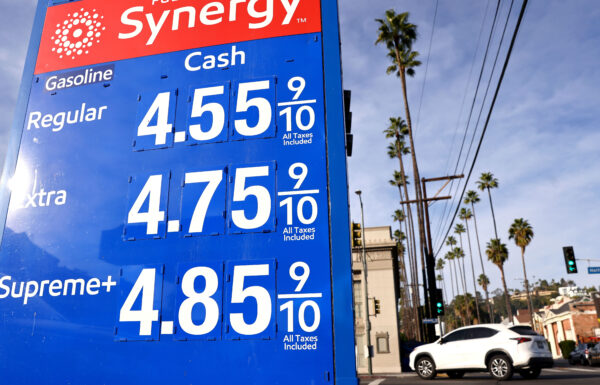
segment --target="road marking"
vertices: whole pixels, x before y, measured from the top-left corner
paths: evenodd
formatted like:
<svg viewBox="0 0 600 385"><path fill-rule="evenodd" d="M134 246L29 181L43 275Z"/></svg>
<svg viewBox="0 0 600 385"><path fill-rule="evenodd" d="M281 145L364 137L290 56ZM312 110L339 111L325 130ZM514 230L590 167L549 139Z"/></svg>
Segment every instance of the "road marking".
<svg viewBox="0 0 600 385"><path fill-rule="evenodd" d="M379 379L377 380L376 380L368 384L369 385L378 385L385 381L385 379Z"/></svg>

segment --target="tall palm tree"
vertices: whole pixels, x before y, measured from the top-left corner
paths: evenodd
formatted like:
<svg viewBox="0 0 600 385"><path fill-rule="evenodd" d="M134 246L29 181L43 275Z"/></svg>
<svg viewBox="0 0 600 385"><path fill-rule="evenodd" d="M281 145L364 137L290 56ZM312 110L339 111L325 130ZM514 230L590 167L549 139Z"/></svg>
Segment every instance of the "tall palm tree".
<svg viewBox="0 0 600 385"><path fill-rule="evenodd" d="M468 292L467 290L465 277L464 262L465 253L462 247L457 247L453 249L453 253L459 267L463 280L463 295L466 296ZM466 323L467 325L471 323L471 314L469 308L467 307L466 319ZM461 267L461 259L462 261L462 270Z"/></svg>
<svg viewBox="0 0 600 385"><path fill-rule="evenodd" d="M501 273L501 277L504 290L506 304L509 322L513 322L513 316L507 287L505 277L503 266L505 262L508 258L508 250L505 244L504 244L498 239L491 239L487 244L486 252L488 259L500 269Z"/></svg>
<svg viewBox="0 0 600 385"><path fill-rule="evenodd" d="M453 274L455 275L454 270L453 272L453 267L452 263L451 263L453 259L453 255L451 252L447 252L444 257L447 261L449 261L448 265L450 269L451 286L452 294L452 299L454 299L456 295L454 289L454 279Z"/></svg>
<svg viewBox="0 0 600 385"><path fill-rule="evenodd" d="M454 263L454 267L456 278L456 295L460 294L459 293L459 285L458 274L456 264L456 259L452 251L454 247L457 243L456 239L452 236L448 236L446 241L446 245L450 247L450 256L451 254L452 258L448 259Z"/></svg>
<svg viewBox="0 0 600 385"><path fill-rule="evenodd" d="M394 73L400 78L402 87L405 111L406 123L410 145L413 168L413 172L415 191L416 198L418 202L422 203L423 199L420 183L420 178L415 147L414 142L412 124L408 100L407 89L406 76L414 76L415 72L415 68L422 63L417 60L418 52L412 50L413 44L417 37L416 26L408 21L409 14L407 12L396 15L395 10L391 9L386 11L384 19L375 19L379 26L378 31L378 35L375 44L384 43L388 51L388 57L393 61L387 70L388 75ZM423 250L426 244L425 240L424 215L422 204L417 204L417 213L419 229L419 236L422 268L425 269L425 260Z"/></svg>
<svg viewBox="0 0 600 385"><path fill-rule="evenodd" d="M389 118L389 125L384 131L386 138L395 140L388 147L388 155L391 159L396 158L399 160L400 172L394 172L394 180L389 182L398 186L401 201L410 200L410 196L408 190L408 180L405 171L403 156L409 154L410 150L406 145L405 136L408 131L406 123L401 117ZM411 263L411 269L412 279L415 284L414 288L418 287L418 282L416 244L414 227L414 223L411 205L407 203L403 205L408 216L407 227L411 242L410 247L412 255L409 254L409 260ZM414 292L416 303L420 303L419 293L415 288ZM422 251L422 247L420 247L421 262L424 267L424 257Z"/></svg>
<svg viewBox="0 0 600 385"><path fill-rule="evenodd" d="M499 184L498 179L494 177L491 172L481 173L480 179L476 183L479 189L483 191L487 189L493 220L495 235L495 239L499 239L497 229L496 221L493 207L491 194L490 190L493 188L498 188Z"/></svg>
<svg viewBox="0 0 600 385"><path fill-rule="evenodd" d="M459 236L460 244L460 249L464 251L463 243L462 234L466 232L465 228L461 223L457 223L454 228L454 233L458 235ZM466 278L464 262L464 257L462 260L462 269L463 273L462 277L465 294L468 290L467 289Z"/></svg>
<svg viewBox="0 0 600 385"><path fill-rule="evenodd" d="M419 295L417 288L418 288L418 277L416 273L417 269L415 260L413 264L413 259L410 254L408 259L410 268L410 285L407 277L405 284L407 289L406 296L410 296L412 304L410 307L411 316L408 318L415 322L416 326L408 325L411 328L417 331L415 337L420 338L420 325L416 324L418 319ZM401 230L403 225L407 228L406 219L407 219L403 210L396 210L392 216L393 220L398 222ZM406 239L405 233L400 230L396 231L401 234L402 238L401 240L403 243ZM409 237L407 244L411 245ZM404 253L402 257L404 263ZM406 263L404 265L406 270Z"/></svg>
<svg viewBox="0 0 600 385"><path fill-rule="evenodd" d="M472 213L470 209L465 208L461 208L459 215L459 218L463 220L465 223L469 252L472 271L472 276L474 292L473 291L474 296L476 312L478 321L481 323L482 319L481 320L480 313L477 298L477 293L474 266L472 249L471 247L470 234L468 222L472 217Z"/></svg>
<svg viewBox="0 0 600 385"><path fill-rule="evenodd" d="M475 231L476 235L478 255L479 255L482 273L484 275L486 274L483 260L482 255L477 223L475 209L475 203L480 202L480 198L476 191L472 190L466 191L466 196L464 200L464 204L470 204L472 209ZM489 315L491 320L493 320L493 310L490 303L489 298L489 293L486 285L484 288L486 299L486 303Z"/></svg>
<svg viewBox="0 0 600 385"><path fill-rule="evenodd" d="M405 330L406 334L414 338L416 335L414 332L415 328L413 324L414 319L413 308L410 303L409 298L410 291L406 271L405 258L404 258L406 251L404 244L406 237L404 233L400 230L396 230L394 233L394 237L397 243L398 257L400 267L401 297L401 309L402 319L406 325Z"/></svg>
<svg viewBox="0 0 600 385"><path fill-rule="evenodd" d="M509 229L509 239L514 239L515 243L521 250L522 261L524 277L524 282L527 295L528 307L530 319L530 323L533 327L532 316L533 308L529 289L529 285L526 272L526 267L524 257L525 249L530 243L534 236L533 228L528 222L522 218L515 219Z"/></svg>
<svg viewBox="0 0 600 385"><path fill-rule="evenodd" d="M487 294L488 292L488 287L490 282L488 277L484 274L480 274L477 280L478 283ZM486 302L488 302L488 306L487 307L489 312L490 322L494 323L494 318L489 305L489 299L487 295L486 296Z"/></svg>

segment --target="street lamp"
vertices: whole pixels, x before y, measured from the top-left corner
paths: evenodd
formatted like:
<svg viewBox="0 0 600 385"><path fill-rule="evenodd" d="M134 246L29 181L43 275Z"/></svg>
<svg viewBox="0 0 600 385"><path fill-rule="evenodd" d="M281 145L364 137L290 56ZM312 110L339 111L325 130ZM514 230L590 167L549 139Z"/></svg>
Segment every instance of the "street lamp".
<svg viewBox="0 0 600 385"><path fill-rule="evenodd" d="M368 290L367 279L368 275L366 259L366 252L365 245L366 247L365 237L364 212L362 198L362 193L360 189L355 191L359 198L361 210L362 243L362 258L363 274L364 296L365 311L366 319L365 326L366 330L367 346L367 353L368 374L371 375L372 373L371 343L371 339L370 335L371 329L369 314L368 294Z"/></svg>

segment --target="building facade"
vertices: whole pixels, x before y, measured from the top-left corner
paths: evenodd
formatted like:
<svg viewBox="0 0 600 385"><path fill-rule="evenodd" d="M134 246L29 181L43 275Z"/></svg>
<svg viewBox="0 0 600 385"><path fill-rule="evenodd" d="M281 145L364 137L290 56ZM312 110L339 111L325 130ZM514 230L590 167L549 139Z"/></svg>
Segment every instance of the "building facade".
<svg viewBox="0 0 600 385"><path fill-rule="evenodd" d="M544 337L549 341L551 350L554 358L558 358L562 356L559 344L562 341L571 340L577 343L596 342L600 340L600 330L598 317L594 303L590 297L584 297L578 300L565 296L560 296L555 299L554 304L548 306L534 314L534 326L537 331L543 333Z"/></svg>
<svg viewBox="0 0 600 385"><path fill-rule="evenodd" d="M400 340L398 312L399 284L398 264L396 242L392 239L391 226L364 228L367 272L367 286L369 299L365 305L365 284L362 259L362 247L354 248L352 255L354 309L357 368L359 374L368 374L366 326L366 306L368 306L371 326L372 368L373 373L401 373ZM379 303L379 314L375 314L375 299Z"/></svg>

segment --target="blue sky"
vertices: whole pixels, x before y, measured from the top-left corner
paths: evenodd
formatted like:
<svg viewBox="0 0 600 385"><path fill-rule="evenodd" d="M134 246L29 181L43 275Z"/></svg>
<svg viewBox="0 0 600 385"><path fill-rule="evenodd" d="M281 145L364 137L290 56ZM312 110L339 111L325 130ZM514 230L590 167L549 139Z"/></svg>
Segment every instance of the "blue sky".
<svg viewBox="0 0 600 385"><path fill-rule="evenodd" d="M470 184L484 171L491 171L500 180L500 188L492 191L500 236L509 245L510 257L506 265L507 284L511 287L521 287L522 270L519 250L507 238L507 230L513 219L523 217L530 221L536 234L526 254L529 279L565 279L562 246L573 245L578 258L600 258L595 243L600 227L600 150L600 116L600 65L600 8L595 0L564 1L531 0ZM350 190L363 190L366 226L391 225L391 213L398 205L398 191L387 183L398 162L388 159L383 131L390 116L404 116L399 79L384 73L389 64L383 47L374 45L377 27L374 20L390 8L410 12L410 20L418 26L419 37L415 47L421 54L422 65L408 85L421 177L436 177L452 172L457 157L457 143L462 137L496 3L495 1L440 0L432 43L426 81L423 89L425 65L429 51L435 0L342 0L340 4L345 88L352 90L353 131L355 136L354 154L349 160ZM0 0L0 121L0 160L4 157L35 7L34 0ZM476 207L482 244L492 238L493 230L487 197L482 195L482 202ZM572 277L580 285L600 285L600 279L586 274L587 262L580 261L578 275ZM443 210L443 203L435 203L431 209L433 231L436 236ZM489 263L485 266L494 289L500 286L498 269ZM358 221L360 212L356 196L351 192L352 218ZM512 31L521 2L516 0L508 30ZM510 1L502 0L499 19L505 21ZM491 45L494 54L499 36L498 32ZM433 193L440 187L433 184L427 188ZM483 91L490 73L484 72ZM505 59L503 48L498 65ZM484 36L478 41L482 24ZM489 98L496 84L493 80ZM474 116L480 109L477 103Z"/></svg>

